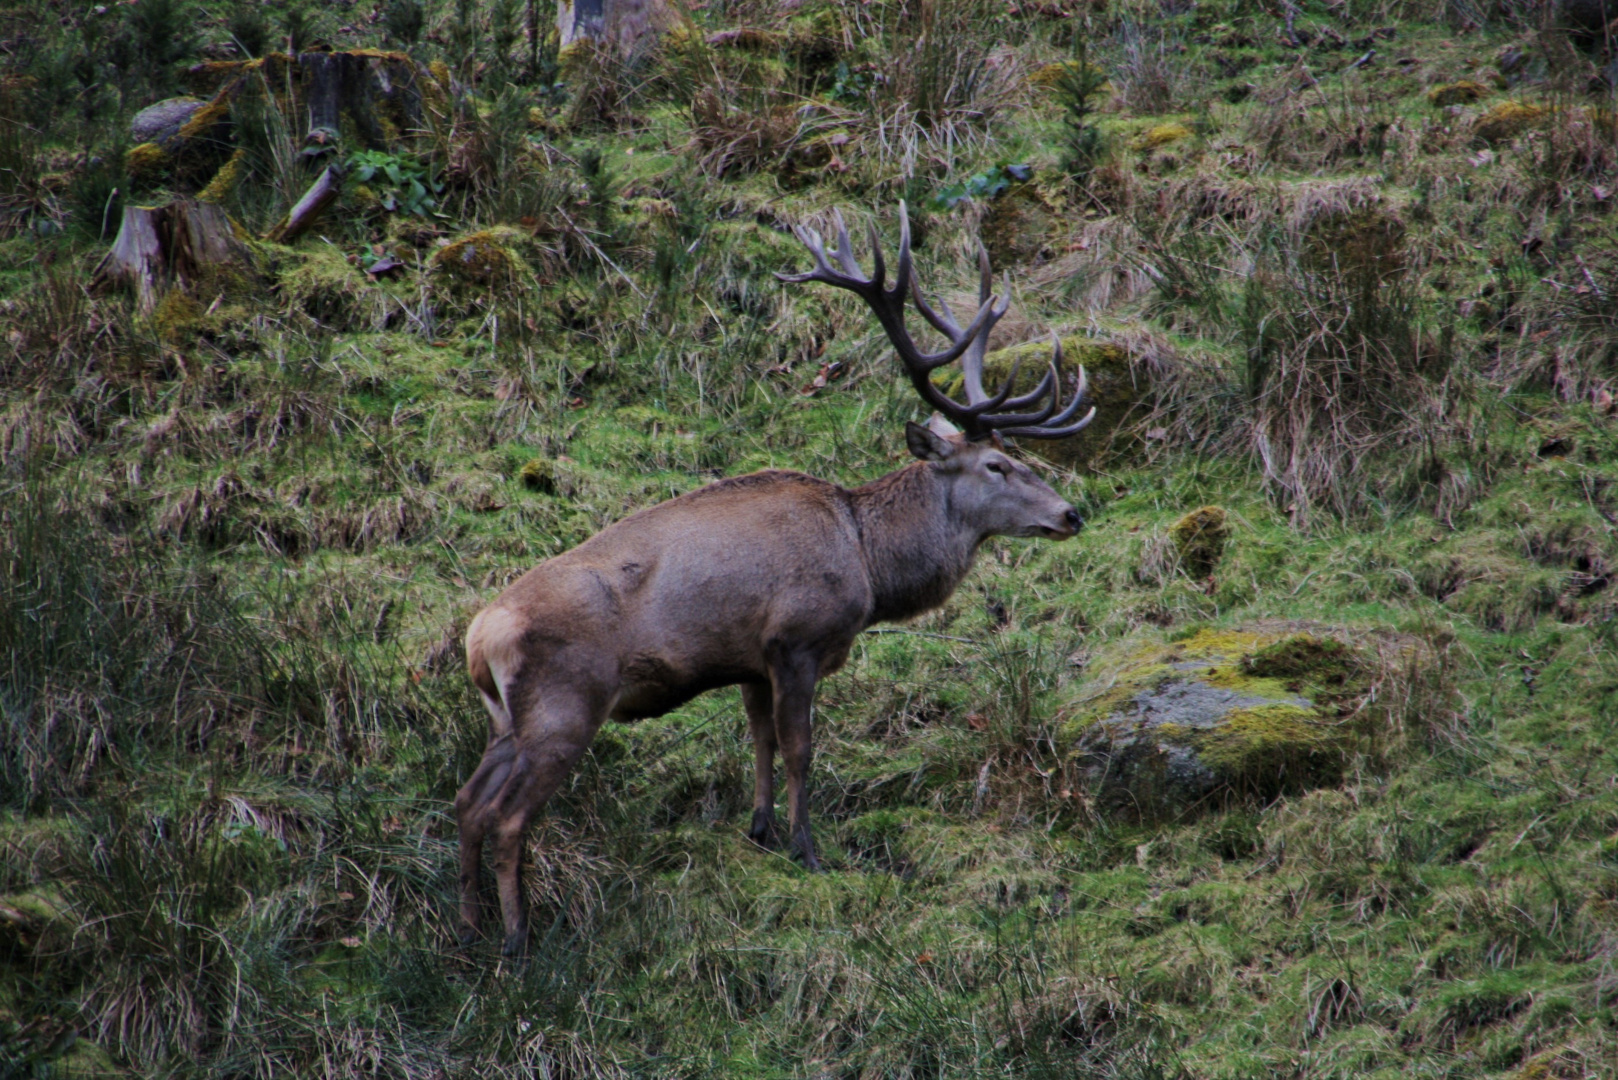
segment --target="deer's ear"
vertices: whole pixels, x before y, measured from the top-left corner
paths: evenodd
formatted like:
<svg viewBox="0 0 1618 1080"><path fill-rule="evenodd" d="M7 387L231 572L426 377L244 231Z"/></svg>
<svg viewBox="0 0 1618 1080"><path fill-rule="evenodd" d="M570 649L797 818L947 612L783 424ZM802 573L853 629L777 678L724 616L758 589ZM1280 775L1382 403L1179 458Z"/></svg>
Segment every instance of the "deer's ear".
<svg viewBox="0 0 1618 1080"><path fill-rule="evenodd" d="M936 433L928 427L911 421L906 424L906 439L909 450L917 458L924 461L944 461L953 456L958 448L958 444Z"/></svg>

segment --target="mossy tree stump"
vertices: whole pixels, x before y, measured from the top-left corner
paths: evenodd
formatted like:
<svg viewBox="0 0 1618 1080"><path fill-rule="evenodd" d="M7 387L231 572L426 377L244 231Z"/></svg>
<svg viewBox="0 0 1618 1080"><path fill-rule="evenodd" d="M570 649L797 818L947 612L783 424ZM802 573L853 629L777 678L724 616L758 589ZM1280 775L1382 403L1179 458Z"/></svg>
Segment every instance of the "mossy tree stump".
<svg viewBox="0 0 1618 1080"><path fill-rule="evenodd" d="M96 267L93 278L98 289L121 287L134 291L139 313L150 314L166 290L173 287L189 290L229 272L246 274L249 265L246 250L229 218L218 205L191 199L177 199L165 205L151 207L125 206L120 230L112 248Z"/></svg>

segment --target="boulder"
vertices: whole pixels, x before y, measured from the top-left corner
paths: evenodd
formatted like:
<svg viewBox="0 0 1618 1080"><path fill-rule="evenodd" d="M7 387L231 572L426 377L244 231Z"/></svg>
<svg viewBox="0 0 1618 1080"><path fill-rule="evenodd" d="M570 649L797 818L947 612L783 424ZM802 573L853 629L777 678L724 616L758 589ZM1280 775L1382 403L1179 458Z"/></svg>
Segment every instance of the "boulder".
<svg viewBox="0 0 1618 1080"><path fill-rule="evenodd" d="M1474 133L1478 139L1486 143L1494 144L1510 140L1528 128L1542 122L1550 113L1550 109L1541 105L1513 100L1502 102L1494 106L1477 119L1474 125Z"/></svg>
<svg viewBox="0 0 1618 1080"><path fill-rule="evenodd" d="M1230 798L1271 798L1337 782L1352 754L1376 744L1375 711L1363 709L1376 667L1376 653L1350 631L1290 622L1226 630L1203 630L1178 642L1131 642L1092 663L1078 698L1064 709L1063 729L1090 795L1101 810L1149 820L1175 819Z"/></svg>
<svg viewBox="0 0 1618 1080"><path fill-rule="evenodd" d="M508 227L498 226L461 235L436 252L430 261L431 267L444 278L457 283L478 286L509 285L529 273L525 262L515 248L529 238L519 231Z"/></svg>

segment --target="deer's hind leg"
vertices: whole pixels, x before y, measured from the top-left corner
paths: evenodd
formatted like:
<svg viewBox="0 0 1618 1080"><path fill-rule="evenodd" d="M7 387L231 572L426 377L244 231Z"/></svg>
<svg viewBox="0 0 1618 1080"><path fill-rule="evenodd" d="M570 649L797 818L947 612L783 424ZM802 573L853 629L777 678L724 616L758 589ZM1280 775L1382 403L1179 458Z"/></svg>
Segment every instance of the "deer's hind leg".
<svg viewBox="0 0 1618 1080"><path fill-rule="evenodd" d="M460 866L458 878L461 922L459 936L463 945L469 945L477 936L480 920L478 879L484 838L489 825L489 816L483 809L491 795L505 785L515 758L510 715L503 701L500 690L486 664L474 666L473 678L490 718L489 740L482 760L472 776L457 794L454 804L458 821Z"/></svg>
<svg viewBox="0 0 1618 1080"><path fill-rule="evenodd" d="M459 879L461 926L459 935L463 945L470 945L479 932L480 908L478 881L484 838L492 822L489 807L506 785L516 758L515 743L509 731L502 736L492 735L479 766L457 794L454 803L458 822L460 867Z"/></svg>
<svg viewBox="0 0 1618 1080"><path fill-rule="evenodd" d="M774 762L777 746L773 689L769 682L743 684L741 690L755 751L755 796L753 813L748 834L749 839L766 848L774 848L779 842L774 805Z"/></svg>
<svg viewBox="0 0 1618 1080"><path fill-rule="evenodd" d="M520 878L522 848L527 826L574 767L605 717L605 704L575 693L541 693L526 707L513 708L512 734L495 740L456 801L462 836L463 918L471 932L475 932L477 850L486 834L493 831L492 861L501 902L505 955L520 954L526 941L526 922ZM473 883L469 891L464 882L469 872Z"/></svg>

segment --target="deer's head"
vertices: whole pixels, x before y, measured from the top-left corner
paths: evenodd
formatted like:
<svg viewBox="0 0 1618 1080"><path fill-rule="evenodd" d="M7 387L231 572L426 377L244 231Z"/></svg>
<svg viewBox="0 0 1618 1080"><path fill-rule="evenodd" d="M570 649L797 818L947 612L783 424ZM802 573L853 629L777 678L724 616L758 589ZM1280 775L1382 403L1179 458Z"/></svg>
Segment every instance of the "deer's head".
<svg viewBox="0 0 1618 1080"><path fill-rule="evenodd" d="M1078 512L1026 464L1009 455L996 441L973 442L960 432L951 432L935 419L930 426L909 422L906 427L907 444L914 457L931 463L936 475L947 485L952 514L982 538L994 535L1068 540L1084 525Z"/></svg>
<svg viewBox="0 0 1618 1080"><path fill-rule="evenodd" d="M1064 408L1061 398L1061 345L1053 335L1052 356L1045 375L1031 392L1013 396L1021 359L992 396L983 389L983 367L990 331L1009 309L1009 297L995 297L988 255L979 245L980 309L963 330L946 304L929 305L913 272L908 214L900 201L901 234L895 279L891 288L885 286L885 265L874 226L871 231L874 271L866 278L858 267L841 213L834 211L837 246L828 256L822 236L812 228L797 225L794 231L813 256L816 268L804 274L777 274L785 282L816 281L854 292L871 308L893 344L916 392L937 412L928 426L907 423L907 445L916 458L933 463L936 473L950 485L950 500L963 522L980 530L980 535L1070 537L1083 525L1078 512L1023 463L1006 452L1004 437L1054 439L1074 435L1094 419L1094 407L1075 420L1084 404L1087 382L1081 365L1075 390ZM930 354L918 348L905 326L906 302L912 300L925 321L948 340L948 347ZM965 403L948 395L932 381L931 372L958 359L961 363Z"/></svg>

